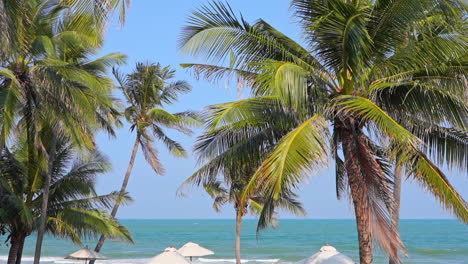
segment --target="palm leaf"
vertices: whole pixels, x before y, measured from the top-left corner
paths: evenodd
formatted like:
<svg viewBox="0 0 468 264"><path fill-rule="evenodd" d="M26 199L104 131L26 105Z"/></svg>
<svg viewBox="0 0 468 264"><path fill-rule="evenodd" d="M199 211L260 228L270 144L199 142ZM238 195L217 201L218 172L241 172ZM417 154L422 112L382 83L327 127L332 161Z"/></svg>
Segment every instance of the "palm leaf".
<svg viewBox="0 0 468 264"><path fill-rule="evenodd" d="M356 97L341 97L345 100L338 104L344 107L344 111L351 111L357 116L367 121L371 121L384 133L394 141L391 147L393 154L398 153L400 161L406 164L414 178L421 182L425 186L440 200L444 207L450 210L460 219L465 222L467 221L468 211L467 203L463 199L450 184L443 173L431 162L427 158L420 150L421 141L411 133L385 113L382 109L367 99Z"/></svg>
<svg viewBox="0 0 468 264"><path fill-rule="evenodd" d="M55 235L59 237L83 238L87 239L94 238L103 233L110 237L128 242L133 242L132 238L128 230L108 215L100 211L79 209L68 209L62 211L55 217L49 220L49 226L52 224L60 224L67 228L51 227L49 230ZM79 243L82 241L76 241Z"/></svg>
<svg viewBox="0 0 468 264"><path fill-rule="evenodd" d="M262 97L256 97L238 101L210 106L208 109L208 113L211 113L207 119L207 123L209 126L209 128L214 128L250 118L255 118L255 113L261 113L266 107L279 106L277 98L272 96L266 96Z"/></svg>
<svg viewBox="0 0 468 264"><path fill-rule="evenodd" d="M153 143L151 138L147 135L143 134L140 139L140 144L145 158L155 172L159 175L164 175L165 171L159 159L157 150L153 147Z"/></svg>
<svg viewBox="0 0 468 264"><path fill-rule="evenodd" d="M450 183L442 171L438 168L421 152L413 151L413 154L412 158L408 160L408 166L411 166L409 171L413 176L422 186L433 194L440 202L442 206L455 215L459 219L465 223L468 223L468 204Z"/></svg>
<svg viewBox="0 0 468 264"><path fill-rule="evenodd" d="M338 110L337 115L351 113L365 120L370 120L388 135L409 146L417 147L420 142L415 136L394 120L379 107L370 100L362 97L352 96L338 96L334 102Z"/></svg>
<svg viewBox="0 0 468 264"><path fill-rule="evenodd" d="M328 149L326 141L328 130L326 123L321 116L313 116L282 138L274 150L258 169L252 178L244 193L244 197L258 186L270 197L274 200L278 200L282 193L296 187L301 180L303 174L309 174L312 169L318 169L318 167L326 163L328 155Z"/></svg>

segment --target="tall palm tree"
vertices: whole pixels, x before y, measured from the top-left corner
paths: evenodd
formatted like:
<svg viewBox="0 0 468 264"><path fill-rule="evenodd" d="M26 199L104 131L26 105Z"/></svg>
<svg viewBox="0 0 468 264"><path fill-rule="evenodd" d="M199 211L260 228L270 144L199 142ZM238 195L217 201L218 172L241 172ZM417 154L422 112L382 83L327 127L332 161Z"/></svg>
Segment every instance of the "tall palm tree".
<svg viewBox="0 0 468 264"><path fill-rule="evenodd" d="M0 74L2 83L1 93L3 99L0 105L0 115L2 119L0 138L0 144L7 144L12 131L25 131L29 144L30 161L48 160L46 151L39 152L35 149L44 149L44 143L38 135L41 127L58 127L71 137L74 143L83 147L94 148L93 135L96 130L103 129L112 134L118 112L114 108L114 99L112 95L113 81L105 75L109 67L123 63L125 56L115 53L93 60L89 59L90 55L96 53L102 44L101 31L94 25L92 17L80 15L81 21L89 21L88 27L84 32L82 26L76 23L74 14L63 12L68 8L55 1L28 1L28 19L22 28L22 44L9 51L1 62ZM43 212L36 245L35 263L39 263L43 237L46 225L47 199L43 199ZM50 178L50 173L45 185L44 194L47 198Z"/></svg>
<svg viewBox="0 0 468 264"><path fill-rule="evenodd" d="M466 16L465 9L456 1L420 0L399 1L293 0L291 6L303 29L303 36L309 45L306 49L261 19L252 24L237 16L227 4L215 1L195 11L184 29L181 41L182 49L188 53L205 58L211 64L185 64L209 79L223 78L233 73L251 85L253 98L233 103L231 107L217 113L218 122L226 125L248 126L260 121L241 122L272 107L297 112L300 125L291 128L286 135L275 140L273 149L254 174L244 194L245 198L259 187L269 200L278 200L281 194L292 192L309 173L327 164L330 159L335 160L338 197L347 194L353 202L358 232L360 262L366 264L373 263L373 240L377 239L381 247L398 263L398 253L403 251L403 245L390 218L390 209L393 203L391 166L396 163L404 168L407 175L417 181L437 198L443 206L464 222L468 222L468 205L453 187L438 166L445 165L451 168L467 169L466 149L468 105L466 78L466 25L462 30L449 26ZM244 140L256 145L255 134L247 136ZM264 103L265 99L276 100L276 106ZM434 19L426 19L429 14Z"/></svg>
<svg viewBox="0 0 468 264"><path fill-rule="evenodd" d="M145 63L137 63L135 71L132 73L124 75L114 69L114 74L119 84L119 88L123 93L127 101L128 105L124 113L126 118L130 125L130 130L136 132L136 136L130 159L121 188L120 193L125 194L126 190L134 164L139 147L141 147L144 157L157 175L164 175L164 169L159 160L158 153L153 144L155 138L161 142L166 146L170 153L177 157L186 157L187 154L183 146L165 134L164 128L174 129L187 135L191 135L192 131L188 127L196 123L195 115L190 112L184 112L172 114L163 109L165 105L170 105L176 102L180 94L187 93L192 89L186 81L172 81L175 77L175 71L168 66L163 67L159 64ZM102 234L96 246L95 251L99 252L103 245L106 237ZM121 202L117 201L114 206L111 212L111 216L115 218Z"/></svg>
<svg viewBox="0 0 468 264"><path fill-rule="evenodd" d="M236 263L241 264L241 242L240 238L243 218L249 211L253 214L260 214L264 206L268 208L263 212L266 212L272 208L281 208L299 215L305 215L304 210L293 193L283 193L281 197L273 202L275 207L271 207L263 196L261 192L255 192L246 197L246 202L242 201L244 191L262 160L271 148L258 148L259 143L272 147L270 134L284 135L287 131L283 125L276 121L286 121L294 122L293 113L287 113L283 111L270 112L266 111L262 113L261 123L253 126L241 126L237 123L227 127L218 122L217 113L224 112L233 105L229 104L212 105L205 111L207 131L198 138L195 148L202 166L182 184L181 188L190 185L204 186L205 191L214 199L213 208L219 212L224 204L229 203L233 205L236 215L236 228L235 247ZM268 217L261 217L262 221L259 226L259 230L269 226L276 226L276 217L272 214L268 214ZM258 133L259 128L263 131L257 135L257 143L253 144L244 141L244 135ZM250 122L246 117L242 122Z"/></svg>
<svg viewBox="0 0 468 264"><path fill-rule="evenodd" d="M15 146L13 151L7 148L2 149L0 159L0 222L6 229L11 244L7 264L20 264L25 238L39 230L40 224L42 200L49 199L47 216L46 231L57 237L71 239L74 243L81 244L81 239L93 237L103 233L109 236L131 242L132 239L128 230L102 210L111 207L114 201L121 199L117 192L106 195L98 195L94 189L97 175L105 173L110 166L107 160L98 152L94 152L84 155L76 150L67 136L59 135L55 142L49 140L46 146L52 166L52 180L50 186L50 195L47 199L44 193L46 180L49 170L37 163L31 163L28 157L29 153L28 146L24 136ZM47 133L40 133L45 137L53 136ZM34 170L35 174L30 174L29 170ZM124 201L130 198L123 197ZM79 154L80 158L76 158Z"/></svg>

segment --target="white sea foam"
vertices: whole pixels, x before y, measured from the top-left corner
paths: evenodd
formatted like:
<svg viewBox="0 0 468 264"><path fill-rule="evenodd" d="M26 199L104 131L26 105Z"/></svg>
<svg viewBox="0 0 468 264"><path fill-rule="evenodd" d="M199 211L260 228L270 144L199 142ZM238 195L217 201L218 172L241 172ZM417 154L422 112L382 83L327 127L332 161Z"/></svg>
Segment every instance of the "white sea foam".
<svg viewBox="0 0 468 264"><path fill-rule="evenodd" d="M212 259L200 258L195 262L194 260L194 263L215 263L219 264L224 263L236 263L236 260L234 259ZM243 259L242 258L241 263L265 263L279 263L280 260L278 259Z"/></svg>
<svg viewBox="0 0 468 264"><path fill-rule="evenodd" d="M148 262L151 258L140 258L136 259L115 259L101 260L97 263L104 264L143 264ZM48 264L83 264L83 261L73 260L64 259L63 257L55 257L45 256L41 258L41 263ZM215 264L219 264L236 263L235 259L216 259L200 258L194 260L192 264L201 264L206 263ZM280 263L280 259L242 259L240 263L253 264L263 264ZM21 261L25 264L29 264L33 262L33 256L24 256ZM0 264L5 264L7 260L8 256L4 255L0 255ZM288 264L282 262L280 264Z"/></svg>
<svg viewBox="0 0 468 264"><path fill-rule="evenodd" d="M146 263L151 259L149 258L140 258L138 259L117 259L99 260L99 262L97 263L104 264L109 264L113 263L120 264L141 264ZM41 257L41 263L48 264L56 263L57 264L83 264L83 261L75 260L64 259L64 257L55 257L43 256L45 257ZM34 258L31 256L23 256L22 261L22 263L27 264L29 264L33 262ZM6 263L8 256L0 256L0 264L2 264Z"/></svg>

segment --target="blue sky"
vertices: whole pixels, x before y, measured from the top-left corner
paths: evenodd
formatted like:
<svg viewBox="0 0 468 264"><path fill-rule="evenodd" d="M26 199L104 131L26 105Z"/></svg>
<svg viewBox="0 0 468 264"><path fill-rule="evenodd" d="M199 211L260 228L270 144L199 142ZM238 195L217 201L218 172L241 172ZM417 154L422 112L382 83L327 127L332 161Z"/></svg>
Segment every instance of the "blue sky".
<svg viewBox="0 0 468 264"><path fill-rule="evenodd" d="M223 83L215 85L195 80L191 74L177 65L181 63L193 62L197 59L185 56L177 51L177 41L184 23L190 12L205 2L188 0L158 1L134 0L128 12L127 23L121 28L114 24L109 28L102 54L113 52L121 52L128 55L128 65L121 67L122 72L130 72L137 61L159 62L164 65L172 65L177 71L177 78L192 83L193 93L182 96L176 105L168 107L169 111L199 110L208 105L235 100L237 95L235 86ZM145 219L156 218L234 218L233 207L226 206L222 213L213 212L211 199L199 189L194 188L187 193L188 197L184 198L176 197L176 191L179 186L197 167L193 155L186 159L177 159L172 157L158 143L161 159L167 171L166 176L158 176L154 174L140 153L137 158L128 190L134 201L131 205L121 208L118 214L119 218ZM308 213L307 218L321 219L326 218L353 218L351 203L347 200L337 201L335 194L334 167L320 171L297 191ZM301 41L299 29L289 11L289 0L231 0L230 2L234 10L242 12L249 22L261 17L296 41ZM102 194L119 189L126 169L135 137L128 129L127 125L118 132L116 139L110 139L105 135L99 135L97 140L100 150L109 157L113 164L113 171L99 178L98 189ZM407 180L403 185L401 218L451 218L428 193L423 192L417 184ZM448 173L454 186L468 199L468 185L467 176L459 173ZM169 133L191 151L195 137L189 137L173 133ZM281 217L290 218L294 216L283 213Z"/></svg>

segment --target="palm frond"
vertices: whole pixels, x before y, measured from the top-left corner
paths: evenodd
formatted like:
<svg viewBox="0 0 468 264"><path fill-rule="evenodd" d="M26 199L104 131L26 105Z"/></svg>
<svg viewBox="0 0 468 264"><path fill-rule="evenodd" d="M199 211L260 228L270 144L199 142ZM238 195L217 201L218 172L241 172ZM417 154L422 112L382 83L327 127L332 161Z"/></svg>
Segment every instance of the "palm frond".
<svg viewBox="0 0 468 264"><path fill-rule="evenodd" d="M148 135L144 134L142 134L140 139L140 143L143 154L148 163L149 163L154 171L159 175L164 175L165 171L159 159L157 150L153 147L153 142Z"/></svg>
<svg viewBox="0 0 468 264"><path fill-rule="evenodd" d="M158 128L162 126L176 130L190 136L193 132L187 126L194 126L197 122L196 118L196 114L188 112L178 113L173 114L166 111L162 109L156 108L148 110L147 114L148 120L154 124L156 124L151 127ZM154 131L159 131L160 129L154 129Z"/></svg>
<svg viewBox="0 0 468 264"><path fill-rule="evenodd" d="M267 196L277 201L283 192L287 192L296 187L302 179L303 174L310 174L311 170L316 169L325 164L329 155L326 140L327 140L328 130L326 123L321 116L314 116L309 119L283 137L274 150L265 160L255 173L247 187L244 193L244 197L257 188L261 188Z"/></svg>
<svg viewBox="0 0 468 264"><path fill-rule="evenodd" d="M134 242L128 230L108 215L100 211L79 209L66 209L68 210L63 210L55 217L50 217L48 221L48 231L58 237L63 237L75 239L74 243L81 243L81 237L87 239L95 238L101 234L117 239L128 242ZM75 240L79 238L80 240Z"/></svg>
<svg viewBox="0 0 468 264"><path fill-rule="evenodd" d="M95 17L98 23L103 24L107 23L114 13L118 13L118 18L120 23L124 25L126 18L126 12L131 2L130 0L114 0L110 1L96 0L98 1L90 0L74 0L67 3L74 14L75 13L78 17L85 15L90 15ZM78 19L75 23L82 25L81 21Z"/></svg>
<svg viewBox="0 0 468 264"><path fill-rule="evenodd" d="M106 55L89 62L86 62L84 65L85 68L89 70L101 72L105 72L107 69L120 65L124 64L126 61L127 56L121 53L111 53Z"/></svg>
<svg viewBox="0 0 468 264"><path fill-rule="evenodd" d="M440 166L446 166L449 170L453 169L463 171L468 168L468 134L467 130L463 130L452 128L448 128L431 124L421 120L415 120L415 122L410 121L409 124L405 124L405 127L425 143L422 150L426 153L428 157L435 161Z"/></svg>
<svg viewBox="0 0 468 264"><path fill-rule="evenodd" d="M178 80L167 84L164 88L160 96L162 102L167 103L165 104L170 104L178 99L178 98L181 94L185 94L191 91L192 89L191 85L188 82L184 81Z"/></svg>
<svg viewBox="0 0 468 264"><path fill-rule="evenodd" d="M389 87L372 90L370 97L372 99L397 119L403 120L410 118L412 119L417 118L435 124L447 125L464 129L466 128L465 120L468 116L468 105L464 99L468 96L463 94L461 81L454 80L454 86L456 86L458 91L454 91L448 87L444 87L442 83L421 83L418 81L413 81L408 85L395 84ZM400 114L404 110L404 117Z"/></svg>
<svg viewBox="0 0 468 264"><path fill-rule="evenodd" d="M245 70L240 70L229 67L217 66L217 65L185 63L180 65L183 68L192 70L194 74L196 79L203 78L212 82L217 83L221 80L226 78L228 79L235 76L237 83L241 85L248 84L253 85L255 81L255 78L257 74L253 72L249 72Z"/></svg>
<svg viewBox="0 0 468 264"><path fill-rule="evenodd" d="M264 21L260 20L253 25L249 24L242 16L238 17L233 11L229 4L219 1L213 1L208 4L196 10L188 20L189 25L184 28L180 40L180 45L183 52L192 54L196 56L203 56L214 65L221 66L229 58L235 57L235 63L231 63L230 68L237 72L255 72L255 63L261 62L263 57L277 60L294 61L305 64L310 63L309 67L321 67L319 63L309 54L305 56L304 50L298 44L294 44L295 48L291 50L287 45L291 46L293 41L282 34Z"/></svg>
<svg viewBox="0 0 468 264"><path fill-rule="evenodd" d="M370 100L362 97L352 96L338 96L334 101L338 111L337 115L352 113L363 120L367 120L371 121L388 135L393 138L410 146L416 147L420 142L417 138L397 122L391 118L388 114Z"/></svg>
<svg viewBox="0 0 468 264"><path fill-rule="evenodd" d="M452 23L461 17L462 9L456 1L423 0L421 1L412 0L408 1L385 1L377 1L372 11L372 19L369 25L369 31L372 37L374 44L374 51L379 53L380 57L384 57L386 53L394 52L396 47L397 48L407 42L409 29L414 26L429 20L433 14L442 14L443 19L439 19L438 27L443 26L446 22ZM421 32L420 28L417 32Z"/></svg>
<svg viewBox="0 0 468 264"><path fill-rule="evenodd" d="M459 219L465 223L468 223L468 204L449 182L449 181L442 171L434 164L430 161L424 153L413 150L410 157L408 157L407 164L409 170L409 174L413 175L413 178L417 180L422 186L433 194L440 202L442 206L452 213Z"/></svg>
<svg viewBox="0 0 468 264"><path fill-rule="evenodd" d="M281 61L268 61L263 63L259 67L261 72L256 79L260 87L258 90L263 90L262 94L269 96L275 96L282 100L285 105L290 105L299 111L304 112L303 110L308 101L308 97L307 95L309 87L308 77L310 73L305 69L294 63Z"/></svg>
<svg viewBox="0 0 468 264"><path fill-rule="evenodd" d="M154 126L152 130L154 135L166 146L170 153L174 155L176 157L187 157L187 153L186 151L181 144L177 142L169 137L163 132L161 128L157 127Z"/></svg>
<svg viewBox="0 0 468 264"><path fill-rule="evenodd" d="M64 200L50 204L50 215L54 215L64 209L71 208L79 208L91 210L98 208L107 209L111 209L115 202L119 202L120 204L125 205L129 204L133 201L131 197L126 193L122 195L116 191L106 195L102 195L87 197L71 200Z"/></svg>
<svg viewBox="0 0 468 264"><path fill-rule="evenodd" d="M222 206L226 204L229 200L228 190L223 187L222 188L221 182L217 181L218 182L214 182L207 184L203 186L207 194L209 194L213 199L213 208L216 212L220 212L222 208Z"/></svg>
<svg viewBox="0 0 468 264"><path fill-rule="evenodd" d="M376 126L388 136L394 142L390 148L393 153L392 155L398 154L401 162L405 163L411 172L410 174L425 186L440 200L444 207L452 211L457 217L463 221L467 222L468 209L467 204L463 199L450 184L443 173L431 162L427 158L425 154L420 151L422 141L390 117L380 108L369 100L356 97L343 97L344 101L338 104L343 106L345 111L351 111L357 116L365 120L374 122Z"/></svg>
<svg viewBox="0 0 468 264"><path fill-rule="evenodd" d="M232 123L251 118L255 120L255 113L262 113L262 110L266 108L275 106L280 107L279 103L277 98L273 96L265 96L263 97L256 97L238 101L215 105L208 107L207 112L209 113L206 122L209 128L214 128L226 125Z"/></svg>

